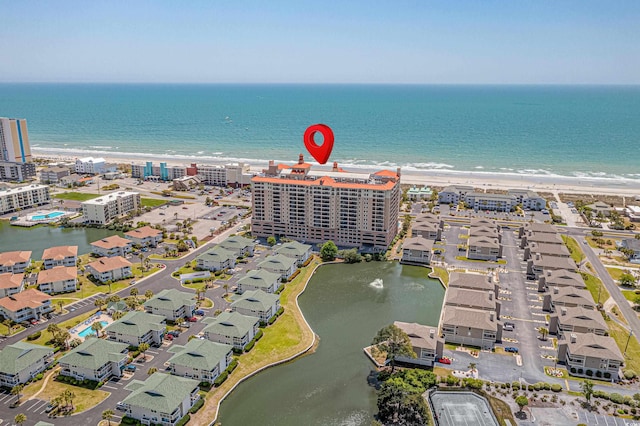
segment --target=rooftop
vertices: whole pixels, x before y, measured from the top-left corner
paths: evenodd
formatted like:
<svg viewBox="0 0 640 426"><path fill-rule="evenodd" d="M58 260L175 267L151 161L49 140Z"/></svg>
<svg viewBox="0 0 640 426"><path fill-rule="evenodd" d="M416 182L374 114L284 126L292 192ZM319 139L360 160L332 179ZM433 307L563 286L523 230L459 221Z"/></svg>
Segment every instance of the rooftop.
<svg viewBox="0 0 640 426"><path fill-rule="evenodd" d="M579 306L577 307L560 307L556 313L559 323L565 325L571 325L575 327L594 328L608 330L608 327L602 315L598 310L588 309Z"/></svg>
<svg viewBox="0 0 640 426"><path fill-rule="evenodd" d="M219 242L219 246L225 249L229 250L233 250L244 249L248 247L255 246L256 244L252 239L246 238L242 236L237 235L235 236L229 237L220 243Z"/></svg>
<svg viewBox="0 0 640 426"><path fill-rule="evenodd" d="M179 407L182 402L198 389L199 381L171 375L163 373L157 372L150 376L143 382L135 379L124 388L133 392L122 401L122 403L161 413L171 414Z"/></svg>
<svg viewBox="0 0 640 426"><path fill-rule="evenodd" d="M9 289L19 287L23 283L24 277L24 273L14 274L10 272L8 273L4 273L0 274L0 289Z"/></svg>
<svg viewBox="0 0 640 426"><path fill-rule="evenodd" d="M493 291L487 291L475 290L453 287L455 288L448 288L446 292L445 303L447 305L465 306L480 309L484 309L495 310L496 304Z"/></svg>
<svg viewBox="0 0 640 426"><path fill-rule="evenodd" d="M208 261L217 262L221 263L230 260L235 260L236 256L234 252L227 250L219 245L204 253L199 255L196 259L204 261Z"/></svg>
<svg viewBox="0 0 640 426"><path fill-rule="evenodd" d="M145 302L143 306L154 308L173 311L185 306L194 306L196 302L194 294L192 293L180 291L176 289L166 289L161 291L153 297Z"/></svg>
<svg viewBox="0 0 640 426"><path fill-rule="evenodd" d="M556 285L565 287L566 286L570 286L580 288L586 288L584 280L580 273L563 269L556 270L552 270L544 271L545 284L549 286Z"/></svg>
<svg viewBox="0 0 640 426"><path fill-rule="evenodd" d="M413 347L432 349L435 350L438 342L438 332L437 327L432 327L415 323L410 323L395 321L394 325L406 333L410 339Z"/></svg>
<svg viewBox="0 0 640 426"><path fill-rule="evenodd" d="M162 235L162 231L151 227L152 226L145 226L138 228L125 233L124 235L129 237L136 238L143 238L156 237Z"/></svg>
<svg viewBox="0 0 640 426"><path fill-rule="evenodd" d="M299 256L303 255L309 251L313 246L305 244L295 241L291 241L283 244L275 250L275 253L280 254L291 257Z"/></svg>
<svg viewBox="0 0 640 426"><path fill-rule="evenodd" d="M114 248L131 246L132 242L129 240L124 238L117 235L114 235L97 241L92 242L91 245L105 249L110 249Z"/></svg>
<svg viewBox="0 0 640 426"><path fill-rule="evenodd" d="M119 362L128 356L127 350L129 345L123 343L119 343L97 338L85 339L83 343L59 359L59 363L69 364L75 367L85 368L91 370L96 370L109 362Z"/></svg>
<svg viewBox="0 0 640 426"><path fill-rule="evenodd" d="M414 250L431 251L434 245L434 241L423 237L413 237L411 238L406 238L403 244L403 249Z"/></svg>
<svg viewBox="0 0 640 426"><path fill-rule="evenodd" d="M497 321L495 318L495 313L492 312L454 306L443 306L444 313L442 323L447 325L467 327L477 329L497 331ZM490 319L491 315L494 315L494 321Z"/></svg>
<svg viewBox="0 0 640 426"><path fill-rule="evenodd" d="M14 294L0 299L0 306L12 312L16 312L25 308L38 308L46 302L51 300L51 296L32 288L19 293Z"/></svg>
<svg viewBox="0 0 640 426"><path fill-rule="evenodd" d="M121 256L114 256L112 257L102 257L97 260L90 263L86 266L91 268L100 273L111 271L120 268L127 267L131 267L133 264Z"/></svg>
<svg viewBox="0 0 640 426"><path fill-rule="evenodd" d="M31 258L32 251L13 251L7 252L0 253L0 265L7 266L12 266L18 263L28 262Z"/></svg>
<svg viewBox="0 0 640 426"><path fill-rule="evenodd" d="M272 255L266 257L263 261L258 264L258 267L263 268L272 268L280 270L287 270L291 268L295 264L296 260L292 258L280 254Z"/></svg>
<svg viewBox="0 0 640 426"><path fill-rule="evenodd" d="M112 323L105 328L105 332L112 332L132 336L142 336L151 330L161 331L165 329L165 318L162 316L139 311L130 311L121 319Z"/></svg>
<svg viewBox="0 0 640 426"><path fill-rule="evenodd" d="M233 346L206 340L196 339L192 339L184 346L174 345L167 351L175 354L167 361L170 363L192 368L210 371L220 364L220 361L226 359L232 350Z"/></svg>
<svg viewBox="0 0 640 426"><path fill-rule="evenodd" d="M561 339L558 340L558 345L567 344L571 355L576 355L595 358L620 361L624 362L623 356L614 339L608 336L602 336L589 333L573 333L570 335L566 335ZM575 336L575 343L571 343L571 339Z"/></svg>
<svg viewBox="0 0 640 426"><path fill-rule="evenodd" d="M25 369L47 355L53 355L53 349L48 347L28 343L20 341L10 345L7 345L4 349L0 350L0 373L11 375L14 375Z"/></svg>
<svg viewBox="0 0 640 426"><path fill-rule="evenodd" d="M78 246L57 246L55 247L48 248L43 251L42 259L45 260L47 259L62 260L67 257L76 257L78 252Z"/></svg>
<svg viewBox="0 0 640 426"><path fill-rule="evenodd" d="M209 324L203 331L203 332L241 338L257 325L259 321L257 317L246 316L236 312L224 312L215 318L207 318L203 321Z"/></svg>
<svg viewBox="0 0 640 426"><path fill-rule="evenodd" d="M56 267L49 269L43 270L38 273L37 282L38 285L42 284L55 282L60 281L64 281L77 279L77 267L56 266Z"/></svg>
<svg viewBox="0 0 640 426"><path fill-rule="evenodd" d="M268 288L272 286L274 282L279 281L281 275L277 273L273 273L263 269L248 271L247 274L238 280L238 285L244 285L256 287L261 288Z"/></svg>
<svg viewBox="0 0 640 426"><path fill-rule="evenodd" d="M265 312L275 304L279 299L279 295L266 293L261 290L256 290L244 292L242 296L231 304L232 308L248 309L257 312Z"/></svg>
<svg viewBox="0 0 640 426"><path fill-rule="evenodd" d="M482 290L494 290L495 286L491 279L489 275L472 274L468 273L451 272L449 280L449 287L455 287L468 288Z"/></svg>
<svg viewBox="0 0 640 426"><path fill-rule="evenodd" d="M120 198L132 196L139 196L139 193L136 192L122 191L117 192L95 198L84 201L83 204L98 205L105 205Z"/></svg>

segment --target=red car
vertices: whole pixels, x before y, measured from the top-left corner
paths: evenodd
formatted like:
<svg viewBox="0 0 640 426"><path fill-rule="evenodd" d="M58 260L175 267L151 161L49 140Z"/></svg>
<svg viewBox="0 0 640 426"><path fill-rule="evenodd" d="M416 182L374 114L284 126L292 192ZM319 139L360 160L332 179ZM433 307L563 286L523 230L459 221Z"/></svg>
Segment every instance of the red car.
<svg viewBox="0 0 640 426"><path fill-rule="evenodd" d="M172 341L174 338L174 336L170 334L166 334L164 338L167 340Z"/></svg>
<svg viewBox="0 0 640 426"><path fill-rule="evenodd" d="M197 318L195 317L189 317L188 319L187 317L187 321L192 322L197 322Z"/></svg>
<svg viewBox="0 0 640 426"><path fill-rule="evenodd" d="M441 358L437 361L443 364L451 364L451 360L448 358L445 357Z"/></svg>

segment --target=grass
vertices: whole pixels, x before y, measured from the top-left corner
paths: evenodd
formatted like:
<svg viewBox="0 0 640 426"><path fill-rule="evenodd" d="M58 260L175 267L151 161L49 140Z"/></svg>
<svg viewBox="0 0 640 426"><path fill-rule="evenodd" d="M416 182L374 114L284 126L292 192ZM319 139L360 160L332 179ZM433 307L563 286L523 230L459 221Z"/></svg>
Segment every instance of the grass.
<svg viewBox="0 0 640 426"><path fill-rule="evenodd" d="M53 195L53 198L69 200L80 201L86 201L90 199L96 198L101 196L100 194L90 193L84 193L76 192L70 191L72 192L65 192Z"/></svg>
<svg viewBox="0 0 640 426"><path fill-rule="evenodd" d="M75 394L75 398L73 399L74 409L73 413L79 413L92 408L99 404L108 397L110 393L97 389L95 390L91 390L56 381L51 378L42 393L38 394L38 398L44 400L49 400L58 396L68 389ZM33 386L39 389L42 384L41 380L29 386ZM81 424L83 422L79 420Z"/></svg>
<svg viewBox="0 0 640 426"><path fill-rule="evenodd" d="M631 369L635 371L640 371L640 344L634 335L629 340L629 332L613 320L608 320L607 322L610 336L615 340L621 352L624 352L625 346L627 345L627 341L629 342L626 353L625 362L625 369Z"/></svg>
<svg viewBox="0 0 640 426"><path fill-rule="evenodd" d="M484 260L474 259L470 259L464 256L456 256L455 259L458 260L471 262L482 263L492 263L503 264L507 264L507 261L504 259L499 259L496 261Z"/></svg>
<svg viewBox="0 0 640 426"><path fill-rule="evenodd" d="M449 280L449 275L446 269L441 267L431 267L432 271L429 275L429 276L434 277L438 277L442 281L446 288L447 286L448 288Z"/></svg>
<svg viewBox="0 0 640 426"><path fill-rule="evenodd" d="M562 372L562 377L559 377L560 378L564 379L568 379L569 377L569 375L566 369L564 368L557 368L555 369ZM552 375L551 376L550 371L554 369L553 368L548 366L544 366L544 371L547 376L559 378L556 376Z"/></svg>
<svg viewBox="0 0 640 426"><path fill-rule="evenodd" d="M493 411L496 416L498 421L501 425L505 425L516 424L516 422L512 412L509 406L506 402L492 396L485 392L482 392L487 399Z"/></svg>
<svg viewBox="0 0 640 426"><path fill-rule="evenodd" d="M620 240L618 240L606 237L599 237L587 236L586 238L588 245L594 248L608 249L615 250L617 249L615 242ZM605 244L601 246L596 242L597 239L601 239L605 241ZM612 244L606 244L607 240L612 242Z"/></svg>
<svg viewBox="0 0 640 426"><path fill-rule="evenodd" d="M608 267L610 268L606 268L609 274L612 278L614 281L618 281L623 273L628 272L623 269L618 268L614 268Z"/></svg>
<svg viewBox="0 0 640 426"><path fill-rule="evenodd" d="M191 422L195 425L208 425L217 415L217 401L242 378L263 367L275 361L285 359L294 355L308 346L313 338L313 332L304 325L303 317L296 305L296 298L303 289L305 284L321 261L315 256L313 261L306 267L300 273L292 282L287 284L280 296L281 305L285 310L275 323L264 330L264 336L249 353L242 355L239 359L238 367L221 386L211 391L206 403L197 416L192 417Z"/></svg>
<svg viewBox="0 0 640 426"><path fill-rule="evenodd" d="M159 267L152 264L151 267L143 272L140 267L140 262L132 262L132 273L134 278L138 279L149 275L159 270ZM122 280L125 282L125 287L128 285L131 279ZM119 284L122 281L118 281Z"/></svg>
<svg viewBox="0 0 640 426"><path fill-rule="evenodd" d="M584 260L585 256L577 241L573 238L562 234L562 238L570 253L572 258L577 265Z"/></svg>
<svg viewBox="0 0 640 426"><path fill-rule="evenodd" d="M141 198L141 206L144 207L157 207L165 204L168 202L165 200L163 200L151 198Z"/></svg>
<svg viewBox="0 0 640 426"><path fill-rule="evenodd" d="M636 298L640 296L640 295L635 293L635 290L621 290L621 292L625 298L626 299L631 302L634 302Z"/></svg>
<svg viewBox="0 0 640 426"><path fill-rule="evenodd" d="M597 303L604 304L605 301L609 299L610 295L606 288L602 283L600 279L593 275L587 273L581 272L581 274L590 293L591 293L593 300ZM600 298L598 298L599 292L600 294Z"/></svg>
<svg viewBox="0 0 640 426"><path fill-rule="evenodd" d="M212 308L214 305L212 300L208 298L205 298L202 302L201 300L200 308Z"/></svg>
<svg viewBox="0 0 640 426"><path fill-rule="evenodd" d="M8 335L9 333L9 328L5 325L6 324L0 323L0 335ZM24 327L20 325L14 325L12 334L10 335L13 335L25 329L24 328Z"/></svg>
<svg viewBox="0 0 640 426"><path fill-rule="evenodd" d="M89 312L69 319L59 324L60 329L67 330L82 322L90 317L98 311L96 309ZM34 344L44 345L47 346L49 341L53 338L52 334L45 329L41 331L41 335L38 339L31 341L27 341L26 338L23 341Z"/></svg>

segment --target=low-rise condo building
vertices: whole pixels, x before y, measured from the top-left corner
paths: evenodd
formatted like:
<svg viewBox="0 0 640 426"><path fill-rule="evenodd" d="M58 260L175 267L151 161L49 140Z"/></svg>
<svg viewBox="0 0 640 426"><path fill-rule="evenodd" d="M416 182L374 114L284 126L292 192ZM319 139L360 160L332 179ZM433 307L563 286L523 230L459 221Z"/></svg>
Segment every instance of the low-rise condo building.
<svg viewBox="0 0 640 426"><path fill-rule="evenodd" d="M91 243L92 253L98 256L112 257L117 256L126 257L126 255L132 251L133 242L117 235L113 235Z"/></svg>
<svg viewBox="0 0 640 426"><path fill-rule="evenodd" d="M477 260L490 260L495 261L502 257L502 246L497 238L478 236L470 236L467 243L468 244L467 251L467 258Z"/></svg>
<svg viewBox="0 0 640 426"><path fill-rule="evenodd" d="M69 267L65 266L57 266L51 269L48 269L38 272L37 283L39 290L45 293L50 294L73 292L77 290L77 270L76 266Z"/></svg>
<svg viewBox="0 0 640 426"><path fill-rule="evenodd" d="M470 208L476 211L486 210L490 211L509 212L513 210L517 204L515 197L507 194L496 194L480 192L473 192L465 194L464 201Z"/></svg>
<svg viewBox="0 0 640 426"><path fill-rule="evenodd" d="M555 312L561 307L582 307L582 308L595 310L596 307L589 291L585 289L580 289L568 286L566 287L552 287L549 292L545 293L543 297L543 310L546 311Z"/></svg>
<svg viewBox="0 0 640 426"><path fill-rule="evenodd" d="M232 252L238 258L249 256L253 256L256 244L253 240L242 236L236 235L227 238L218 245L224 249Z"/></svg>
<svg viewBox="0 0 640 426"><path fill-rule="evenodd" d="M49 204L51 200L48 186L44 185L31 184L26 186L10 188L0 189L0 214L6 214L44 205Z"/></svg>
<svg viewBox="0 0 640 426"><path fill-rule="evenodd" d="M494 295L494 298L498 299L499 289L499 285L491 279L491 275L486 275L467 273L451 272L449 276L449 288L460 288L485 291L493 291Z"/></svg>
<svg viewBox="0 0 640 426"><path fill-rule="evenodd" d="M444 345L444 341L438 334L437 327L432 327L415 323L410 323L395 321L394 325L399 328L409 336L413 350L417 358L413 358L401 356L396 358L397 361L405 363L421 365L430 367L434 365L435 361L441 358L443 354Z"/></svg>
<svg viewBox="0 0 640 426"><path fill-rule="evenodd" d="M280 307L280 301L278 295L266 293L260 290L253 291L247 291L239 298L233 302L230 306L233 312L237 312L244 315L253 316L259 318L261 322L267 322L276 314Z"/></svg>
<svg viewBox="0 0 640 426"><path fill-rule="evenodd" d="M17 323L34 319L38 320L44 315L52 311L51 296L32 288L18 293L7 296L0 299L0 314L5 317Z"/></svg>
<svg viewBox="0 0 640 426"><path fill-rule="evenodd" d="M193 293L181 291L174 289L165 289L145 302L143 306L146 312L151 314L160 315L170 321L176 321L182 318L191 317L195 311L196 301Z"/></svg>
<svg viewBox="0 0 640 426"><path fill-rule="evenodd" d="M119 342L126 343L132 346L138 346L142 343L158 346L162 343L166 329L166 324L165 317L138 311L132 311L127 313L124 317L107 326L104 330L109 339Z"/></svg>
<svg viewBox="0 0 640 426"><path fill-rule="evenodd" d="M0 298L12 295L20 292L24 290L24 282L25 282L23 273L15 274L9 272L0 274Z"/></svg>
<svg viewBox="0 0 640 426"><path fill-rule="evenodd" d="M223 312L215 318L208 317L202 321L207 324L203 331L205 338L211 341L231 345L239 351L243 351L246 345L249 344L257 333L259 328L259 317L244 315L237 312Z"/></svg>
<svg viewBox="0 0 640 426"><path fill-rule="evenodd" d="M516 204L520 204L524 210L530 210L539 211L546 208L546 200L534 191L529 190L511 189L507 191L509 195L515 197Z"/></svg>
<svg viewBox="0 0 640 426"><path fill-rule="evenodd" d="M89 200L82 203L83 219L87 224L98 224L103 225L108 224L117 219L124 216L130 212L134 212L141 207L141 201L140 194L136 192L119 191Z"/></svg>
<svg viewBox="0 0 640 426"><path fill-rule="evenodd" d="M474 188L471 186L457 185L451 185L444 188L438 195L438 200L440 204L457 204L461 201L464 201L466 194L474 191Z"/></svg>
<svg viewBox="0 0 640 426"><path fill-rule="evenodd" d="M561 269L557 270L553 270L545 271L538 279L538 292L544 292L554 287L573 287L579 289L586 289L586 285L581 274L577 272Z"/></svg>
<svg viewBox="0 0 640 426"><path fill-rule="evenodd" d="M22 182L36 178L36 167L34 163L28 163L4 161L0 161L0 181Z"/></svg>
<svg viewBox="0 0 640 426"><path fill-rule="evenodd" d="M10 389L19 384L24 384L46 369L54 360L54 355L53 348L20 341L0 349L0 386L5 387Z"/></svg>
<svg viewBox="0 0 640 426"><path fill-rule="evenodd" d="M526 248L529 244L534 243L540 243L553 244L564 245L564 242L559 234L555 233L537 232L530 231L526 231L522 236L520 248Z"/></svg>
<svg viewBox="0 0 640 426"><path fill-rule="evenodd" d="M402 263L428 265L431 263L431 259L434 242L433 240L421 237L415 237L411 238L406 238L402 247L402 257L401 259Z"/></svg>
<svg viewBox="0 0 640 426"><path fill-rule="evenodd" d="M614 381L618 380L620 369L624 362L624 358L614 339L608 336L602 336L588 333L584 334L571 333L558 340L558 360L566 365L568 372L573 376L601 378Z"/></svg>
<svg viewBox="0 0 640 426"><path fill-rule="evenodd" d="M72 377L78 380L82 380L87 379L99 382L108 380L112 377L122 377L122 371L128 360L128 345L125 343L119 343L97 338L85 339L84 342L59 359L60 374Z"/></svg>
<svg viewBox="0 0 640 426"><path fill-rule="evenodd" d="M534 223L527 223L521 226L519 230L518 238L522 238L525 234L530 233L537 233L544 234L542 233L553 234L557 234L558 230L554 225L542 223L532 222Z"/></svg>
<svg viewBox="0 0 640 426"><path fill-rule="evenodd" d="M171 372L175 375L213 384L216 378L223 372L232 361L233 349L231 345L214 342L208 340L192 339L185 346L175 345L167 351L175 354L168 361Z"/></svg>
<svg viewBox="0 0 640 426"><path fill-rule="evenodd" d="M575 271L579 268L571 258L537 254L527 261L527 276L531 279L537 279L544 274L544 271L563 270Z"/></svg>
<svg viewBox="0 0 640 426"><path fill-rule="evenodd" d="M45 269L50 269L57 266L76 267L77 261L78 246L57 246L45 249L43 252L42 258Z"/></svg>
<svg viewBox="0 0 640 426"><path fill-rule="evenodd" d="M196 257L196 268L202 270L217 271L232 268L235 266L237 257L234 253L219 246L217 246Z"/></svg>
<svg viewBox="0 0 640 426"><path fill-rule="evenodd" d="M446 343L453 343L479 347L486 350L492 349L494 344L502 339L502 324L499 323L494 312L454 306L444 306L441 319L440 326L444 339Z"/></svg>
<svg viewBox="0 0 640 426"><path fill-rule="evenodd" d="M121 256L114 256L112 257L103 257L86 265L86 269L94 278L103 283L110 281L114 282L123 279L133 277L132 267L132 263Z"/></svg>
<svg viewBox="0 0 640 426"><path fill-rule="evenodd" d="M13 273L15 274L24 272L26 268L30 266L31 262L31 251L13 251L11 252L6 252L0 253L0 273Z"/></svg>
<svg viewBox="0 0 640 426"><path fill-rule="evenodd" d="M82 158L77 158L75 164L75 172L79 174L88 174L93 175L105 173L107 170L106 162L104 158L100 157L86 157Z"/></svg>
<svg viewBox="0 0 640 426"><path fill-rule="evenodd" d="M241 294L247 291L261 290L267 293L273 294L277 291L281 284L281 274L272 272L262 269L248 271L243 277L239 279L237 283L238 291Z"/></svg>
<svg viewBox="0 0 640 426"><path fill-rule="evenodd" d="M435 241L441 240L442 226L437 222L421 221L423 222L417 222L411 226L411 230L412 236L421 237L429 239Z"/></svg>
<svg viewBox="0 0 640 426"><path fill-rule="evenodd" d="M162 231L151 227L152 226L144 226L125 233L125 238L131 240L133 243L142 247L156 247L163 239L163 235Z"/></svg>
<svg viewBox="0 0 640 426"><path fill-rule="evenodd" d="M283 244L275 250L275 253L289 257L294 258L298 267L302 267L305 263L312 255L312 246L307 244L303 244L296 241L291 241Z"/></svg>
<svg viewBox="0 0 640 426"><path fill-rule="evenodd" d="M549 333L554 334L563 335L567 333L589 333L601 335L608 335L608 327L602 315L599 311L591 309L586 309L582 307L567 307L561 306L559 311L550 316L549 327Z"/></svg>
<svg viewBox="0 0 640 426"><path fill-rule="evenodd" d="M70 175L70 170L66 167L46 167L40 171L40 182L43 184L51 184L58 185L61 181L62 178Z"/></svg>
<svg viewBox="0 0 640 426"><path fill-rule="evenodd" d="M524 250L524 256L523 260L528 260L534 257L539 256L553 256L557 257L570 258L571 254L568 249L565 245L555 244L541 243L531 242Z"/></svg>
<svg viewBox="0 0 640 426"><path fill-rule="evenodd" d="M288 280L294 273L297 269L296 265L297 263L295 258L288 257L280 254L277 254L266 257L263 261L258 264L258 267L267 271L280 274L282 280Z"/></svg>
<svg viewBox="0 0 640 426"><path fill-rule="evenodd" d="M487 291L475 290L453 287L455 288L448 288L446 292L444 304L447 306L454 306L474 309L486 311L495 312L498 319L500 318L501 302L494 297L493 291Z"/></svg>

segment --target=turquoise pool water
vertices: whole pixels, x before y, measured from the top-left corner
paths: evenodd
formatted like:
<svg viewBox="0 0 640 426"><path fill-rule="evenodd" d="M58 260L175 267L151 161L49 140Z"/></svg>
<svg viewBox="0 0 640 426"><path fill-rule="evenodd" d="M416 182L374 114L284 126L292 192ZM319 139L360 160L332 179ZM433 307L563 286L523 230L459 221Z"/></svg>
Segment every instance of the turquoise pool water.
<svg viewBox="0 0 640 426"><path fill-rule="evenodd" d="M95 332L91 329L91 325L89 325L89 326L82 330L78 335L83 338L90 334L95 334ZM104 321L100 321L101 325L102 323L103 329L107 324L108 326L108 322Z"/></svg>
<svg viewBox="0 0 640 426"><path fill-rule="evenodd" d="M40 220L50 219L54 219L65 214L64 212L60 211L56 211L48 214L39 214L31 216L31 220L39 221Z"/></svg>

